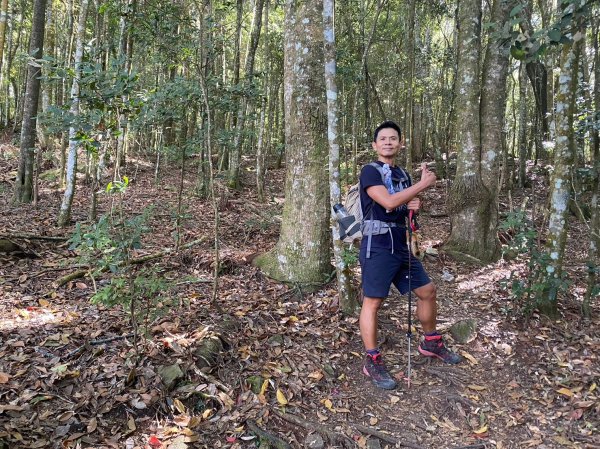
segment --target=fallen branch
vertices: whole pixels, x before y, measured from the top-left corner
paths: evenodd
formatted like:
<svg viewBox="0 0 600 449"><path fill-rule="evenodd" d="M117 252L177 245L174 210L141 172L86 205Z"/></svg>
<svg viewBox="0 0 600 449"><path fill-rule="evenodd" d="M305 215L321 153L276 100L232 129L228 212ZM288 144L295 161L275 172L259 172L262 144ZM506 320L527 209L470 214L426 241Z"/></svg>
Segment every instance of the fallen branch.
<svg viewBox="0 0 600 449"><path fill-rule="evenodd" d="M450 448L453 449L485 449L488 447L486 443L480 443L476 444L463 446L461 446Z"/></svg>
<svg viewBox="0 0 600 449"><path fill-rule="evenodd" d="M193 366L194 368L194 372L200 377L207 382L213 384L221 391L227 394L230 394L231 390L232 389L228 387L212 376L203 372L194 364Z"/></svg>
<svg viewBox="0 0 600 449"><path fill-rule="evenodd" d="M357 424L352 425L360 432L366 434L373 436L381 440L389 443L394 445L398 445L415 449L424 449L424 447L419 445L415 442L401 441L391 435L384 433L363 425Z"/></svg>
<svg viewBox="0 0 600 449"><path fill-rule="evenodd" d="M354 441L345 435L332 431L319 424L308 421L296 415L289 413L281 413L276 409L272 409L274 414L285 421L296 425L313 432L317 432L324 436L328 439L330 444L336 444L340 443L345 447L353 448L357 446Z"/></svg>
<svg viewBox="0 0 600 449"><path fill-rule="evenodd" d="M251 432L258 436L260 440L266 440L269 444L277 449L291 449L290 445L278 437L267 432L259 427L256 423L251 420L247 420L246 422Z"/></svg>
<svg viewBox="0 0 600 449"><path fill-rule="evenodd" d="M79 270L64 276L56 280L53 284L54 288L58 288L73 280L81 278L88 274L90 272L89 268ZM169 249L156 253L129 260L129 265L135 265L144 263L148 261L157 259L173 253L177 250L170 248ZM179 249L187 249L204 241L206 238L200 238L184 245ZM100 272L108 271L108 267L103 267ZM124 263L116 265L121 267Z"/></svg>
<svg viewBox="0 0 600 449"><path fill-rule="evenodd" d="M12 239L12 238L16 239L37 240L60 241L67 241L69 237L51 236L45 236L30 234L20 234L17 233L13 234L0 234L0 238Z"/></svg>
<svg viewBox="0 0 600 449"><path fill-rule="evenodd" d="M115 336L102 339L88 341L74 350L68 353L63 359L69 359L83 351L87 346L94 346L103 344L122 339L133 337L134 336L133 332L125 335Z"/></svg>

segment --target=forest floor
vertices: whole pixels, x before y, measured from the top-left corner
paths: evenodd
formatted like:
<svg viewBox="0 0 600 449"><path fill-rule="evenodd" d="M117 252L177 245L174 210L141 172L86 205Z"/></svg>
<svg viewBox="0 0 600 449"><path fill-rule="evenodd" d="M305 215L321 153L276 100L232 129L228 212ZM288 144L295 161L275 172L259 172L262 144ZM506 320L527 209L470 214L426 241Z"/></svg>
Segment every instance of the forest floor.
<svg viewBox="0 0 600 449"><path fill-rule="evenodd" d="M57 287L56 280L81 268L81 261L65 240L42 240L35 236L70 237L76 227L61 229L54 226L62 195L55 178L40 179L38 206L13 206L10 201L17 165L16 150L4 147L0 155L0 238L9 239L20 248L0 255L0 448L257 448L260 434L279 438L293 447L428 448L600 448L600 304L594 304L594 321L581 321L579 310L584 289L587 236L585 225L572 218L566 264L573 282L560 305L561 319L549 320L534 313L526 320L519 311L522 305L511 297L501 281L525 269L525 260L501 261L478 269L453 260L443 254L426 256L424 264L439 290L439 326L450 346L466 357L459 366L445 366L435 361L424 363L416 350L418 336L413 340L413 371L410 389L403 380L407 367L406 299L393 292L381 313L381 340L387 363L400 382L396 391L377 390L361 373L363 356L356 317L344 317L338 311L335 281L311 294L267 279L250 262L254 255L271 248L277 240L283 197L283 169L268 172L268 203L257 202L252 172L244 172L244 188L238 191L221 190L219 232L221 268L216 302L211 304L214 250L212 204L194 194L196 170L190 170L184 184L185 218L181 235L184 242L201 241L189 248L135 266L133 274L152 267L162 282L159 295L142 299L150 311L154 298L172 299L172 304L163 303L161 316L147 319L139 329L148 333L135 345L128 313L120 308L90 302L95 290L109 285L112 274L78 278ZM136 258L173 248L177 202L178 168L167 170L156 185L152 165L132 160L127 171L132 181L125 195L125 216L130 217L153 205ZM446 185L443 181L427 193L421 222L424 247L437 247L448 236L449 218L443 215ZM447 332L452 322L474 318L478 326L471 342L458 345ZM79 184L73 207L73 221L86 224L90 188ZM111 208L111 197L100 194L99 210L104 214ZM521 204L522 195L514 194L513 204Z"/></svg>

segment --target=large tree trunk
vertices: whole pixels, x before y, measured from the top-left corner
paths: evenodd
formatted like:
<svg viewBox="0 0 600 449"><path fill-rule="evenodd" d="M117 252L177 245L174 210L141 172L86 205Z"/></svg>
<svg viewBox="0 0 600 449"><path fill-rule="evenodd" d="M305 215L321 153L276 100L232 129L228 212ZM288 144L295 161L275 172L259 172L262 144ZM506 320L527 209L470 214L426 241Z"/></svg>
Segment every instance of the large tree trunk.
<svg viewBox="0 0 600 449"><path fill-rule="evenodd" d="M489 193L488 202L488 214L483 217L483 239L479 242L482 247L480 258L487 260L494 260L500 255L500 245L497 236L498 217L499 159L502 155L504 136L503 131L505 116L505 106L507 97L506 82L508 73L509 53L509 47L502 45L502 41L491 38L487 47L482 76L482 90L480 104L481 126L481 178ZM492 7L491 22L501 24L507 21L516 0L495 0Z"/></svg>
<svg viewBox="0 0 600 449"><path fill-rule="evenodd" d="M330 271L329 196L326 169L327 163L326 116L325 92L323 78L323 51L322 0L287 0L285 8L284 69L286 164L285 202L279 241L273 250L255 259L255 263L262 268L267 276L303 287L317 287L326 280Z"/></svg>
<svg viewBox="0 0 600 449"><path fill-rule="evenodd" d="M481 18L481 2L477 0L460 0L458 12L458 67L455 87L456 91L456 107L457 163L457 171L449 196L449 208L451 215L451 233L445 249L453 255L475 262L486 262L493 259L497 249L489 247L488 239L489 227L488 219L493 207L491 193L483 182L481 174L481 151L479 98L480 94L479 67Z"/></svg>
<svg viewBox="0 0 600 449"><path fill-rule="evenodd" d="M15 189L14 198L15 202L28 203L33 200L33 179L35 152L35 146L37 115L39 95L41 82L39 64L29 60L27 67L27 81L21 132L20 159ZM45 26L46 0L35 0L34 4L32 29L29 50L29 55L36 59L42 58Z"/></svg>
<svg viewBox="0 0 600 449"><path fill-rule="evenodd" d="M577 41L564 44L561 56L558 89L556 97L556 110L555 114L556 126L556 139L554 151L554 168L551 178L549 196L550 200L547 242L548 265L539 267L544 288L538 295L537 300L541 312L550 316L556 316L558 294L561 288L563 272L563 263L568 227L569 202L572 195L571 183L575 153L574 148L575 138L573 123L576 104L577 81L580 50L583 34L574 27L573 35Z"/></svg>
<svg viewBox="0 0 600 449"><path fill-rule="evenodd" d="M335 78L336 72L335 38L333 22L334 8L334 0L323 0L323 9L325 74L327 105L327 114L329 150L329 177L331 206L341 202L339 145L338 140L338 91ZM358 306L356 295L352 288L350 272L350 268L342 256L344 249L342 240L340 240L339 231L333 212L331 218L334 256L338 285L339 304L342 312L346 314L352 314Z"/></svg>
<svg viewBox="0 0 600 449"><path fill-rule="evenodd" d="M69 225L71 217L71 208L76 186L77 160L77 153L79 146L77 135L78 128L74 122L69 129L69 147L66 171L66 186L57 221L59 226L63 227ZM71 90L71 101L70 112L75 120L79 115L80 94L81 66L83 58L83 43L85 36L85 23L87 12L88 0L81 0L77 32L77 37L74 62L75 73Z"/></svg>

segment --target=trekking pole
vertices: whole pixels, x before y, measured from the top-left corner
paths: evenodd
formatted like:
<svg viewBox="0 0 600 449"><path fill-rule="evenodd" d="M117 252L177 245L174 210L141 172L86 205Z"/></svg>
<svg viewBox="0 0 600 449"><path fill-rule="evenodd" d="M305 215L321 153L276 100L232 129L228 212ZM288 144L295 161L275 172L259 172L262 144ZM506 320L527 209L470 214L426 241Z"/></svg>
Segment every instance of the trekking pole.
<svg viewBox="0 0 600 449"><path fill-rule="evenodd" d="M406 235L408 255L408 320L407 318L408 326L407 334L408 352L407 383L407 387L410 388L411 376L411 353L412 331L412 301L411 280L412 276L411 271L411 247L412 229L413 211L410 209L408 219L408 225L406 229Z"/></svg>

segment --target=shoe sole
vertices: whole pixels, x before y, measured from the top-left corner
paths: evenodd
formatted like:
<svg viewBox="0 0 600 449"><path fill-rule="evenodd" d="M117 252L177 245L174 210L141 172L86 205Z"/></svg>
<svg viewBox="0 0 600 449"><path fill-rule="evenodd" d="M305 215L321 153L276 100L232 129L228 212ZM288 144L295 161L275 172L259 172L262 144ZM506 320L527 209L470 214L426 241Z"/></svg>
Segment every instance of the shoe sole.
<svg viewBox="0 0 600 449"><path fill-rule="evenodd" d="M371 377L366 369L367 368L363 366L363 374L370 378L374 385L379 388L387 390L392 390L396 388L397 385L394 381L394 384L389 386L386 386L379 384Z"/></svg>
<svg viewBox="0 0 600 449"><path fill-rule="evenodd" d="M439 355L432 352L427 351L423 349L422 349L419 345L418 350L422 355L429 357L435 357L443 361L444 363L454 365L460 363L461 359L456 362L450 362L443 359L443 357L439 356Z"/></svg>

